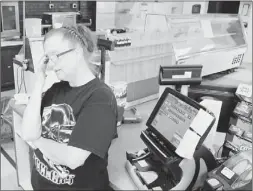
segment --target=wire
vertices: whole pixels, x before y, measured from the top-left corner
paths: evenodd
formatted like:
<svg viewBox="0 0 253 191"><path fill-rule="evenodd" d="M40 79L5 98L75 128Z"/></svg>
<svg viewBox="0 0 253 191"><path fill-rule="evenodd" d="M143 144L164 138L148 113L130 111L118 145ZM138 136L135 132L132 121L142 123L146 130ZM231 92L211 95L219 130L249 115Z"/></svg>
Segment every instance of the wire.
<svg viewBox="0 0 253 191"><path fill-rule="evenodd" d="M26 85L24 75L24 70L22 70L22 82L24 86L25 90L25 93L27 93Z"/></svg>
<svg viewBox="0 0 253 191"><path fill-rule="evenodd" d="M21 72L21 82L19 88L19 92L17 93L20 93L22 86L23 83L22 78L22 68L20 72Z"/></svg>
<svg viewBox="0 0 253 191"><path fill-rule="evenodd" d="M16 86L17 84L18 94L20 92L19 87L19 80L18 71L19 67L17 67L16 72L17 77L17 81Z"/></svg>
<svg viewBox="0 0 253 191"><path fill-rule="evenodd" d="M223 146L224 148L225 143L221 145L218 150L216 154L217 159L219 156L218 156L220 151Z"/></svg>
<svg viewBox="0 0 253 191"><path fill-rule="evenodd" d="M20 93L22 85L22 72L21 74L20 78L21 77L20 81L21 79L21 84L19 81L19 73L23 71L20 71L18 69L21 69L22 70L22 68L18 67L20 68L17 68L17 79L17 83L18 93ZM19 85L19 83L20 83L20 84Z"/></svg>

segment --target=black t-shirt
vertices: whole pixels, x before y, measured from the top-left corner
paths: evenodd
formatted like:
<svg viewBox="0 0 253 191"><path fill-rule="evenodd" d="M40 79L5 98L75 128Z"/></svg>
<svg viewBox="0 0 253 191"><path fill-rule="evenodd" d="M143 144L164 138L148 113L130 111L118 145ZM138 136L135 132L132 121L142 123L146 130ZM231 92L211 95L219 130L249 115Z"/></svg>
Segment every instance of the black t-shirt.
<svg viewBox="0 0 253 191"><path fill-rule="evenodd" d="M79 167L74 170L62 165L56 165L49 159L45 157L39 149L34 150L34 167L32 171L32 184L35 190L48 189L64 189L68 190L73 189L75 190L80 189L106 189L109 183L107 168L108 150L112 140L116 136L117 112L117 106L115 97L110 88L98 79L96 78L85 85L78 87L70 87L68 82L60 82L53 85L45 94L42 100L41 114L42 120L42 137L53 140L59 143L66 144L86 150L91 152L84 165Z"/></svg>

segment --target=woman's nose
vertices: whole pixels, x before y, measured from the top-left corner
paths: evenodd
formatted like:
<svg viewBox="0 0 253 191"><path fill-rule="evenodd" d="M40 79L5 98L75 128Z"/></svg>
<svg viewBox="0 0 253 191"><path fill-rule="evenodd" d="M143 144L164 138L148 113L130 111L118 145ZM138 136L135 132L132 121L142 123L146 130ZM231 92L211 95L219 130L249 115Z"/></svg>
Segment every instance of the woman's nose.
<svg viewBox="0 0 253 191"><path fill-rule="evenodd" d="M58 65L54 65L53 70L55 71L60 69Z"/></svg>

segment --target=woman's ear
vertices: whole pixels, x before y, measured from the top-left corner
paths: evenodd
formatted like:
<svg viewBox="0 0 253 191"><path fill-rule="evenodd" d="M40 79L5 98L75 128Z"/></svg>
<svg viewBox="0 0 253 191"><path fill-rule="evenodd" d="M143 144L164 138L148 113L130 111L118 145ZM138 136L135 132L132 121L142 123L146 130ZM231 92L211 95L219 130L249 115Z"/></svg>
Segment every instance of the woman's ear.
<svg viewBox="0 0 253 191"><path fill-rule="evenodd" d="M82 60L83 58L84 53L82 47L78 46L76 46L75 49L75 55L77 59L78 57L78 60Z"/></svg>

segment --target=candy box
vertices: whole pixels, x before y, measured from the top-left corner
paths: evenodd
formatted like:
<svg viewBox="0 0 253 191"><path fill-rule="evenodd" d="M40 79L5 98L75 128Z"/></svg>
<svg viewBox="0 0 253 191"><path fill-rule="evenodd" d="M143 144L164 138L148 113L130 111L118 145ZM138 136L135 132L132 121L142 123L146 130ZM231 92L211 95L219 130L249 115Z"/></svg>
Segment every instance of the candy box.
<svg viewBox="0 0 253 191"><path fill-rule="evenodd" d="M236 91L236 94L238 98L246 102L252 103L252 85L246 84L239 84L239 85Z"/></svg>
<svg viewBox="0 0 253 191"><path fill-rule="evenodd" d="M234 110L234 114L235 114L240 117L240 116L246 118L250 119L250 118L252 114L252 104L248 103L244 101L240 101L242 102L239 102L236 106Z"/></svg>

